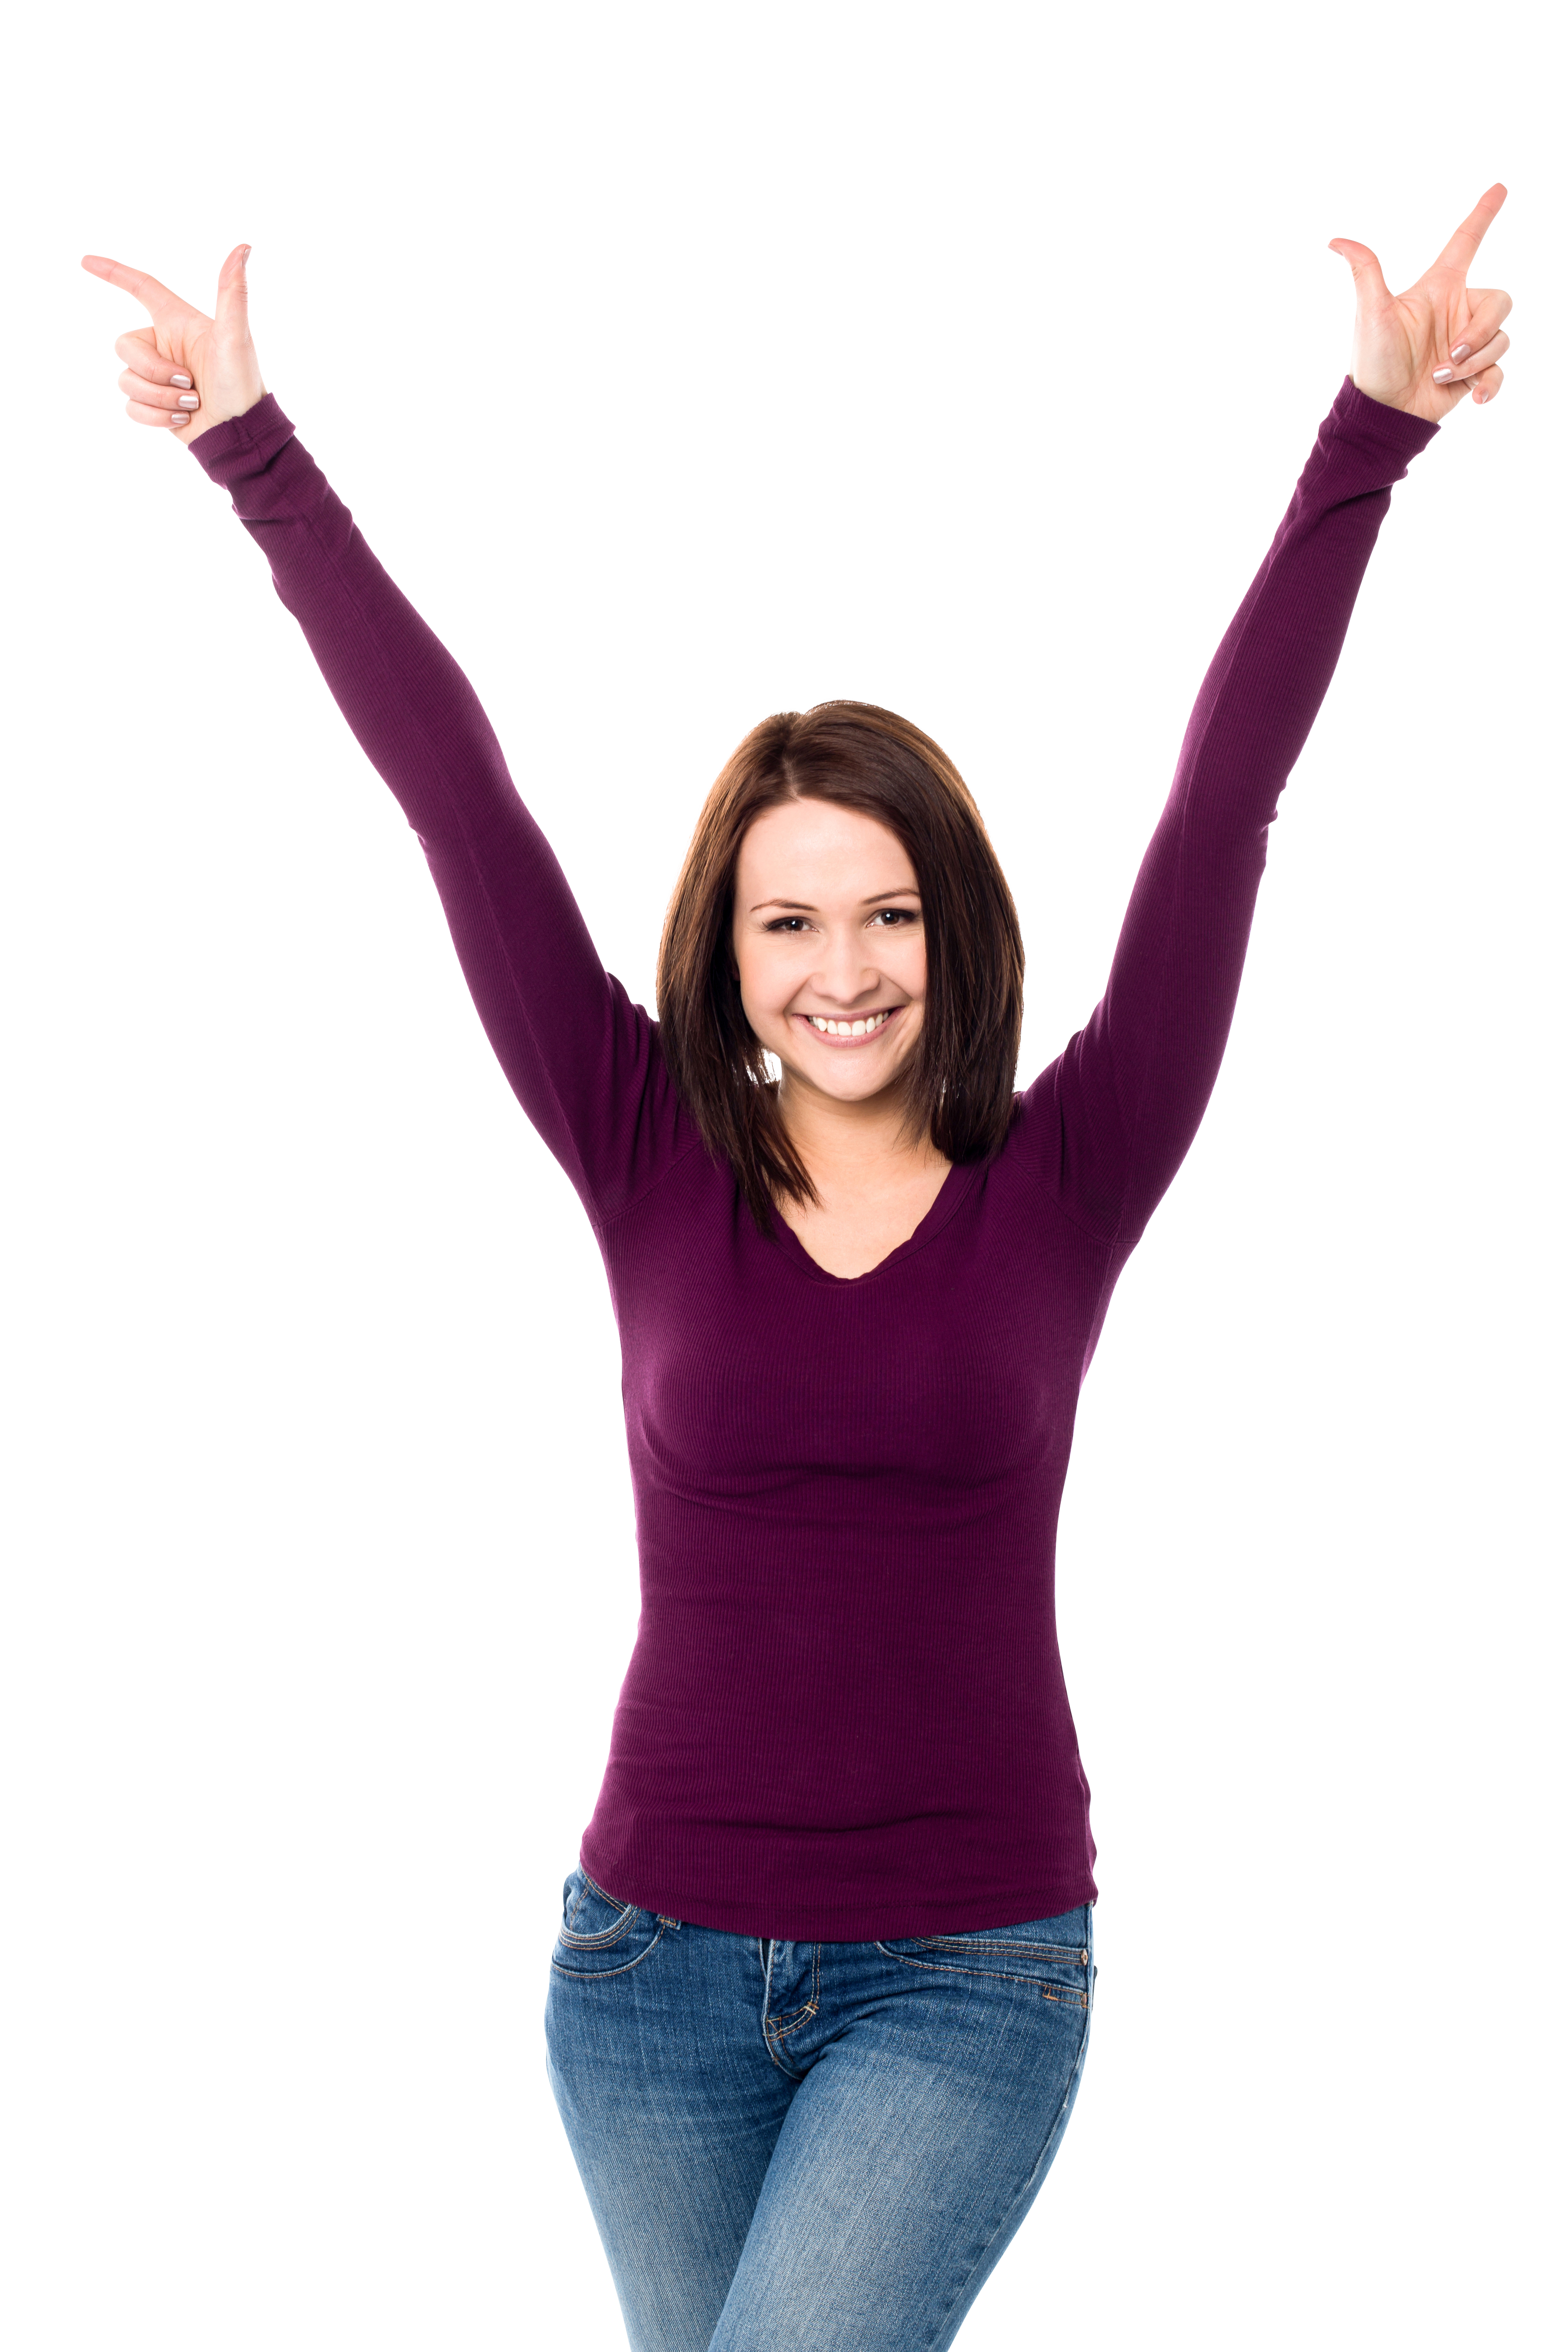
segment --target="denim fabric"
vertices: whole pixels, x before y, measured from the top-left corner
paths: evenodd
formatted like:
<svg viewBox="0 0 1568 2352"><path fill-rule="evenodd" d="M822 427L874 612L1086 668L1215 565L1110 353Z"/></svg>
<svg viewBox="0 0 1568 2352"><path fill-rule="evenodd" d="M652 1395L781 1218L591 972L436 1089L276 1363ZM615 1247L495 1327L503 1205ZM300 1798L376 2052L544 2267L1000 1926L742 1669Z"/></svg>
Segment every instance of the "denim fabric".
<svg viewBox="0 0 1568 2352"><path fill-rule="evenodd" d="M549 2077L609 2262L633 2352L911 2352L947 2346L1038 2191L1075 2102L1088 2040L1094 1981L1091 1906L1007 1927L885 1942L773 1942L676 1921L618 1901L576 1868L566 1880L545 2016Z"/></svg>

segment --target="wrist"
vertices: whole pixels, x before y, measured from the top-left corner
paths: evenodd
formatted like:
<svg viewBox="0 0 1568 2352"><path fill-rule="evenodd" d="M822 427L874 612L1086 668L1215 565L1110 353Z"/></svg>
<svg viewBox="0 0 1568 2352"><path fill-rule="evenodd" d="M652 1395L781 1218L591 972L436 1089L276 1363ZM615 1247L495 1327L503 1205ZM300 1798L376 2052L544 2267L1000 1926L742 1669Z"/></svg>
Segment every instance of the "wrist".
<svg viewBox="0 0 1568 2352"><path fill-rule="evenodd" d="M1352 383L1365 397L1376 401L1380 405L1402 408L1404 404L1386 391L1378 389L1357 374L1352 368L1351 374Z"/></svg>
<svg viewBox="0 0 1568 2352"><path fill-rule="evenodd" d="M193 429L184 436L187 446L205 433L247 414L267 397L267 390L258 375L254 388L237 393L226 399L216 395L210 404L205 397L201 406L192 413L190 423Z"/></svg>

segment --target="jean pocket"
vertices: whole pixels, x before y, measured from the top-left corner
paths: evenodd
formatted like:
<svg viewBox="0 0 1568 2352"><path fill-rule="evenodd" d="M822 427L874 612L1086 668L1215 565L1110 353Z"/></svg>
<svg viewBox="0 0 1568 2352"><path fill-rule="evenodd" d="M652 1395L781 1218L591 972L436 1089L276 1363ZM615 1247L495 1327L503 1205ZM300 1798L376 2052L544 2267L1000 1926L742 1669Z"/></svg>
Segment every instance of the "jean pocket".
<svg viewBox="0 0 1568 2352"><path fill-rule="evenodd" d="M566 1879L563 1892L563 1910L552 1965L563 1974L579 1977L619 1974L640 1964L662 1939L668 1922L637 1906L623 1904L592 1880L579 1864Z"/></svg>
<svg viewBox="0 0 1568 2352"><path fill-rule="evenodd" d="M903 1938L878 1945L885 1955L910 1966L937 1972L987 1977L1034 1984L1046 1998L1089 2009L1093 1984L1092 1934L1089 1907L1082 1905L1068 1913L1000 1927Z"/></svg>

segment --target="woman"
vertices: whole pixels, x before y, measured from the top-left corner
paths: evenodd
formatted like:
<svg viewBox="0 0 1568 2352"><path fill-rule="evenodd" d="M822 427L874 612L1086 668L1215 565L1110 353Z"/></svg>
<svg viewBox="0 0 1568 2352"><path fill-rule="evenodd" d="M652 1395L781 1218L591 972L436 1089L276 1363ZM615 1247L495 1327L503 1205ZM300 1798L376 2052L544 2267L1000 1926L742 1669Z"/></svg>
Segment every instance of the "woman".
<svg viewBox="0 0 1568 2352"><path fill-rule="evenodd" d="M733 753L708 799L665 921L656 1026L605 972L466 679L381 570L262 381L247 325L244 247L225 264L211 320L133 270L91 257L83 265L139 297L153 321L119 342L130 415L185 438L262 547L338 702L425 847L479 1013L518 1097L581 1194L605 1257L622 1339L644 1603L600 1799L566 1888L545 2013L550 2075L637 2348L946 2346L1041 2186L1077 2095L1093 2002L1094 1843L1052 1619L1053 1539L1079 1390L1120 1271L1194 1139L1224 1050L1276 803L1328 686L1391 490L1456 401L1496 395L1509 296L1466 289L1466 268L1506 192L1495 185L1412 289L1392 298L1368 249L1339 239L1358 287L1355 350L1277 535L1207 673L1097 1009L1050 1066L1015 1096L1023 958L1014 905L967 788L937 746L902 718L852 701L765 719Z"/></svg>

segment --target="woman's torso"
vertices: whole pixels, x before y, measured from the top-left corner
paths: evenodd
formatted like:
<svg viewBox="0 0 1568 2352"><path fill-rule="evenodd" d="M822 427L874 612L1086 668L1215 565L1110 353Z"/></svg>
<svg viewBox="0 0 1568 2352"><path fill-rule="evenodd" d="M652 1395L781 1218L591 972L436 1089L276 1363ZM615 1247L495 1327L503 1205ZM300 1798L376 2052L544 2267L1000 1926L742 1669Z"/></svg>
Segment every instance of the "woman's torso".
<svg viewBox="0 0 1568 2352"><path fill-rule="evenodd" d="M986 1166L954 1166L916 1233L866 1275L842 1279L819 1266L781 1219L759 1234L731 1175L693 1140L659 1181L600 1232L622 1342L624 1404L637 1518L643 1609L584 1862L622 1898L705 1925L784 1937L847 1940L1047 1915L1093 1897L1087 1796L1057 1650L1052 1576L1055 1529L1081 1378L1105 1309L1113 1252L1063 1214L1033 1170L1026 1104L1000 1158Z"/></svg>

